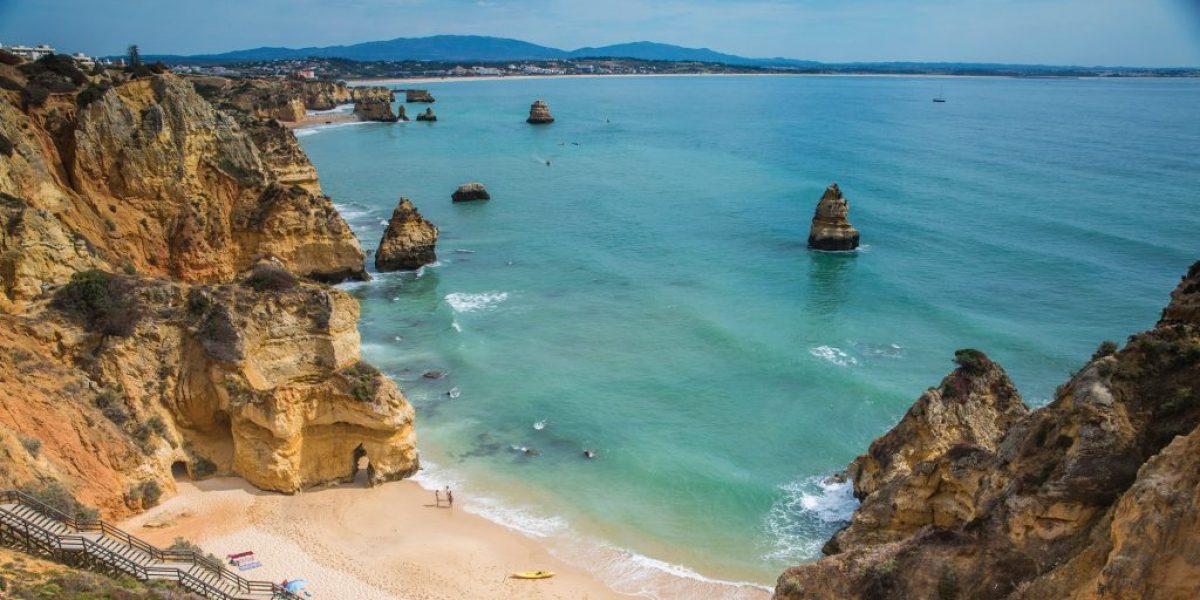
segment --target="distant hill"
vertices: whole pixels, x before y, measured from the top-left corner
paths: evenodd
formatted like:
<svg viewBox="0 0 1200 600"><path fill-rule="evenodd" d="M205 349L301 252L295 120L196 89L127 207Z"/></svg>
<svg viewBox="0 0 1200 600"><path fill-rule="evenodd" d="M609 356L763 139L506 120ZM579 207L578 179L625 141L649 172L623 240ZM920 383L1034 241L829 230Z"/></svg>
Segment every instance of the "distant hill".
<svg viewBox="0 0 1200 600"><path fill-rule="evenodd" d="M263 47L210 55L184 56L155 56L147 58L177 60L198 59L209 61L246 61L296 59L309 57L338 58L360 61L400 61L407 60L449 62L499 62L515 60L554 60L576 58L617 58L662 61L691 61L740 65L786 64L792 65L817 63L784 59L756 59L721 53L707 48L691 48L645 41L598 47L587 47L569 51L535 44L514 39L471 35L438 35L424 38L400 38L349 45L297 48Z"/></svg>

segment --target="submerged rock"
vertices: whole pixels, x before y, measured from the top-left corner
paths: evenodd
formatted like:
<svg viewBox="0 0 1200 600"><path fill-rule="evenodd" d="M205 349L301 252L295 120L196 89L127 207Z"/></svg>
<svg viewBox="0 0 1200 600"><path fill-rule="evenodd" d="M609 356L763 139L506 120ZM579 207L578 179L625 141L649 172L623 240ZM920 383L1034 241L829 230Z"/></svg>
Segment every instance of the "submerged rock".
<svg viewBox="0 0 1200 600"><path fill-rule="evenodd" d="M452 202L462 202L478 200L490 200L490 194L481 183L474 182L461 185L452 195Z"/></svg>
<svg viewBox="0 0 1200 600"><path fill-rule="evenodd" d="M534 124L546 124L553 123L555 119L550 112L547 104L541 100L536 100L531 106L527 123Z"/></svg>
<svg viewBox="0 0 1200 600"><path fill-rule="evenodd" d="M815 250L836 251L844 251L856 249L859 244L859 232L848 221L849 203L843 196L838 185L834 183L826 189L818 204L813 218L808 241L808 247Z"/></svg>
<svg viewBox="0 0 1200 600"><path fill-rule="evenodd" d="M438 120L431 108L427 108L424 112L417 115L416 120L419 121L424 121L433 122Z"/></svg>
<svg viewBox="0 0 1200 600"><path fill-rule="evenodd" d="M430 94L428 90L416 89L405 90L406 96L406 102L413 103L431 103L435 102L434 97Z"/></svg>
<svg viewBox="0 0 1200 600"><path fill-rule="evenodd" d="M414 270L436 261L435 247L439 231L437 227L424 218L407 198L402 198L399 204L394 210L375 256L375 267L382 272L401 270Z"/></svg>

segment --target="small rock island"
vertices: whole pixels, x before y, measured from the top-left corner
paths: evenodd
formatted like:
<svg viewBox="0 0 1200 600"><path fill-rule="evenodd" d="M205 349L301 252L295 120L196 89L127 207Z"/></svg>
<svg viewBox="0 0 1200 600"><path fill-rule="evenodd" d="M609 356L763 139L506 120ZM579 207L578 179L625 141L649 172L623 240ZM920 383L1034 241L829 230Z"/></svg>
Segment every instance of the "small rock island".
<svg viewBox="0 0 1200 600"><path fill-rule="evenodd" d="M375 267L381 272L418 269L437 260L435 248L439 231L437 227L423 217L408 198L401 198L390 219L375 256Z"/></svg>
<svg viewBox="0 0 1200 600"><path fill-rule="evenodd" d="M434 122L438 120L431 108L427 108L424 112L417 115L416 120L421 121Z"/></svg>
<svg viewBox="0 0 1200 600"><path fill-rule="evenodd" d="M430 94L428 90L416 89L409 89L405 91L407 103L434 103L435 101L434 97Z"/></svg>
<svg viewBox="0 0 1200 600"><path fill-rule="evenodd" d="M463 202L479 200L490 200L490 195L482 183L472 182L461 185L452 195L452 202Z"/></svg>
<svg viewBox="0 0 1200 600"><path fill-rule="evenodd" d="M846 251L856 249L859 245L860 232L850 224L848 219L849 205L837 184L833 183L825 191L817 206L812 222L808 243L810 249L825 251Z"/></svg>
<svg viewBox="0 0 1200 600"><path fill-rule="evenodd" d="M555 120L550 112L547 104L541 100L536 100L531 106L527 123L534 124L546 124L553 123Z"/></svg>

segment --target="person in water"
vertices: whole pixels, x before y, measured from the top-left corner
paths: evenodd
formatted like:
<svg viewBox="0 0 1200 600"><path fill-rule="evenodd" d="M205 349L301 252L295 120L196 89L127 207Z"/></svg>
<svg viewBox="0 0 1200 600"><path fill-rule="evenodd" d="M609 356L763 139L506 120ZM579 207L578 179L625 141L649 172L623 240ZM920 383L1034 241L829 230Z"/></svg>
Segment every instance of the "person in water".
<svg viewBox="0 0 1200 600"><path fill-rule="evenodd" d="M435 506L440 507L441 503L441 497L440 490L435 490Z"/></svg>
<svg viewBox="0 0 1200 600"><path fill-rule="evenodd" d="M452 490L449 486L446 486L445 491L449 507L453 509L453 502L454 502Z"/></svg>
<svg viewBox="0 0 1200 600"><path fill-rule="evenodd" d="M593 451L589 449L585 449L583 453L583 456L588 459L592 459L596 457L596 455Z"/></svg>
<svg viewBox="0 0 1200 600"><path fill-rule="evenodd" d="M551 165L551 161L550 160L546 160L545 162L546 166L550 166Z"/></svg>

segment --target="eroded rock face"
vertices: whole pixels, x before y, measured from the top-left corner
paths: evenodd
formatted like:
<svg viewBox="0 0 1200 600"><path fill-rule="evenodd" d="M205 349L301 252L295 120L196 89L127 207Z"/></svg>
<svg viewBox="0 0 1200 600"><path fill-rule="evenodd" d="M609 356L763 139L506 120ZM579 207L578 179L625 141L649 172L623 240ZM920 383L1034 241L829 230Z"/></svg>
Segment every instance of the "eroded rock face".
<svg viewBox="0 0 1200 600"><path fill-rule="evenodd" d="M315 173L291 133L252 105L243 110L225 102L237 84L215 78L185 81L167 72L134 79L112 70L93 77L96 89L51 95L40 103L22 103L20 91L0 90L0 134L12 151L0 151L0 456L0 488L49 478L60 482L82 500L115 517L143 508L133 488L153 480L168 492L173 490L172 463L185 462L194 475L239 473L260 487L288 492L352 475L354 457L366 454L374 482L406 476L417 468L410 407L392 383L358 357L357 301L342 292L297 280L291 273L329 282L363 274L361 249L327 196L320 195ZM72 277L90 269L86 279L109 282L86 293L117 293L117 326L51 304ZM277 276L245 278L246 269L267 262ZM0 76L25 86L23 72L0 63ZM217 109L195 90L202 89L224 107Z"/></svg>
<svg viewBox="0 0 1200 600"><path fill-rule="evenodd" d="M313 110L331 110L340 105L352 103L353 99L349 89L343 82L321 81L304 81L303 85L304 101L306 108Z"/></svg>
<svg viewBox="0 0 1200 600"><path fill-rule="evenodd" d="M349 88L355 104L354 113L363 121L395 122L399 119L392 109L394 99L394 92L388 88L380 87L355 87Z"/></svg>
<svg viewBox="0 0 1200 600"><path fill-rule="evenodd" d="M945 401L948 378L939 389L940 398L925 395L899 425L872 446L872 452L850 467L863 500L851 523L825 548L833 556L786 571L780 578L774 596L787 599L880 598L1167 599L1196 597L1200 592L1197 519L1200 496L1195 462L1200 418L1200 320L1192 309L1200 300L1200 262L1180 282L1156 329L1133 336L1119 352L1103 349L1062 387L1051 404L1021 416L1021 407L1003 398L1011 386L998 377L973 378L964 400L975 405L969 418L919 418L934 400ZM932 423L951 424L946 434L928 435Z"/></svg>
<svg viewBox="0 0 1200 600"><path fill-rule="evenodd" d="M435 249L439 229L423 217L407 198L402 198L390 219L375 256L375 268L382 272L401 270L414 270L437 261Z"/></svg>
<svg viewBox="0 0 1200 600"><path fill-rule="evenodd" d="M410 89L405 90L406 98L406 102L411 103L417 102L418 103L431 103L435 102L434 97L430 94L428 90Z"/></svg>
<svg viewBox="0 0 1200 600"><path fill-rule="evenodd" d="M848 219L849 206L838 185L835 183L827 188L818 204L813 218L807 247L817 250L834 251L844 251L856 249L859 244L859 232L850 223Z"/></svg>
<svg viewBox="0 0 1200 600"><path fill-rule="evenodd" d="M482 183L472 182L461 185L452 195L452 202L462 202L480 200L490 200L490 195Z"/></svg>
<svg viewBox="0 0 1200 600"><path fill-rule="evenodd" d="M549 110L548 105L541 100L536 100L531 106L527 120L527 123L534 124L546 124L553 123L554 119Z"/></svg>
<svg viewBox="0 0 1200 600"><path fill-rule="evenodd" d="M433 122L438 120L435 114L433 113L432 108L427 108L424 112L420 113L416 118L417 121L422 121Z"/></svg>

